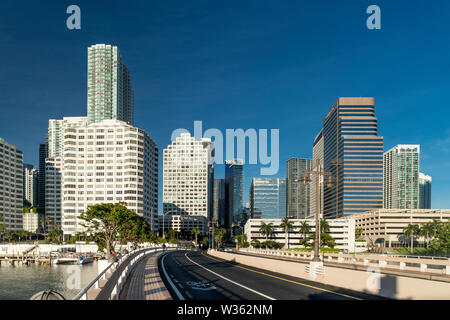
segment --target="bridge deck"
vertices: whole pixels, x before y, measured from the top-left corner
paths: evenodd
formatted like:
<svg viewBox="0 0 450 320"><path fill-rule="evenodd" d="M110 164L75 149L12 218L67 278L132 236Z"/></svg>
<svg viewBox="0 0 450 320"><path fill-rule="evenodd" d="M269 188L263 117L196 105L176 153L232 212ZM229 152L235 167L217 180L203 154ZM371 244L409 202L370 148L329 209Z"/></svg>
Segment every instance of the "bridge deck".
<svg viewBox="0 0 450 320"><path fill-rule="evenodd" d="M104 285L98 293L95 298L95 300L109 300L112 292L120 276L125 268L130 264L131 260L141 253L142 252L138 252L131 255L124 261L121 263ZM149 248L148 250L144 250L146 251L150 250Z"/></svg>
<svg viewBox="0 0 450 320"><path fill-rule="evenodd" d="M165 286L159 274L158 267L158 259L163 252L157 252L142 259L133 269L124 286L120 295L120 300L172 300L172 298Z"/></svg>

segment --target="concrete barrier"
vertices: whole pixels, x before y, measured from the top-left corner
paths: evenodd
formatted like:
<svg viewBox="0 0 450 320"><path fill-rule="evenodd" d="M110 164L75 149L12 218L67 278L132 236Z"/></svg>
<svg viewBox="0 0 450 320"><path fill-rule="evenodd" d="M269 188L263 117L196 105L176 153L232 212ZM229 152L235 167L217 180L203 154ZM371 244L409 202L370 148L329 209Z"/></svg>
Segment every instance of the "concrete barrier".
<svg viewBox="0 0 450 320"><path fill-rule="evenodd" d="M381 273L379 266L369 266L366 271L355 270L344 268L324 266L324 274L316 278L314 281L325 284L395 299L413 299L436 300L446 300L450 299L450 282L429 280ZM247 255L237 254L212 250L208 250L208 254L225 260L232 261L249 266L304 279L309 280L309 276L306 266L310 264L306 262L287 261Z"/></svg>

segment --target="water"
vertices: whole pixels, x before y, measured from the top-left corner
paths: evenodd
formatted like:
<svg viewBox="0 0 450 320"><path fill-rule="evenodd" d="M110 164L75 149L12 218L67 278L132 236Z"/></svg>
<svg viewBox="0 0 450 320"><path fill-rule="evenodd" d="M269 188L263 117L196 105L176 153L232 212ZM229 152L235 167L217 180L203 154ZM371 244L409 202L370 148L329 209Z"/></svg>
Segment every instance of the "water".
<svg viewBox="0 0 450 320"><path fill-rule="evenodd" d="M8 263L2 262L0 268L0 300L29 300L34 294L44 290L54 290L62 294L65 299L72 299L88 284L98 275L98 269L97 262L82 265L42 265L32 264L28 265L16 264L12 266Z"/></svg>

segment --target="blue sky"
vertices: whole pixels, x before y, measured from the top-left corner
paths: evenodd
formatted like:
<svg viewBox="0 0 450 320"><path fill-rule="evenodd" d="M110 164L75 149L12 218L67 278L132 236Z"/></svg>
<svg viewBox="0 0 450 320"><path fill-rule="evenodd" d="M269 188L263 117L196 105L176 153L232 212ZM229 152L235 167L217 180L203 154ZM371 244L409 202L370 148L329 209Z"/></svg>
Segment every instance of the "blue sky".
<svg viewBox="0 0 450 320"><path fill-rule="evenodd" d="M224 132L228 128L280 129L280 170L277 176L285 177L285 161L292 157L311 157L313 139L320 129L324 117L339 96L369 96L375 98L380 135L384 137L385 151L397 144L421 144L421 171L433 176L432 207L450 209L450 132L448 103L450 64L450 49L448 16L450 1L434 0L432 6L423 1L371 1L357 0L335 1L174 1L128 1L24 1L1 1L0 6L0 137L22 149L26 163L38 164L38 144L44 141L49 119L86 115L87 47L98 42L117 45L131 73L135 96L135 125L146 130L162 151L170 142L171 132L178 127L193 130L194 120L203 120L203 129L218 128ZM66 8L72 4L80 5L82 15L81 30L67 30L66 25ZM381 7L381 30L367 30L365 9L373 3ZM245 197L247 201L251 176L259 176L259 165L245 167ZM216 166L216 176L223 177L223 166Z"/></svg>

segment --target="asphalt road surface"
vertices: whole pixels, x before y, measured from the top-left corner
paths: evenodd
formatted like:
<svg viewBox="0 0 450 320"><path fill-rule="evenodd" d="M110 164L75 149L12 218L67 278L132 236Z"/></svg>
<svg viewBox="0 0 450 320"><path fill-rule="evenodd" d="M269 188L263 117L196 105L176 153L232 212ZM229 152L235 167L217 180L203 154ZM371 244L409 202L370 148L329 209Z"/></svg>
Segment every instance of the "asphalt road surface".
<svg viewBox="0 0 450 320"><path fill-rule="evenodd" d="M265 270L225 261L198 251L177 251L168 253L159 260L160 273L166 286L174 299L187 300L379 300L384 298L377 296L348 290L272 272Z"/></svg>

